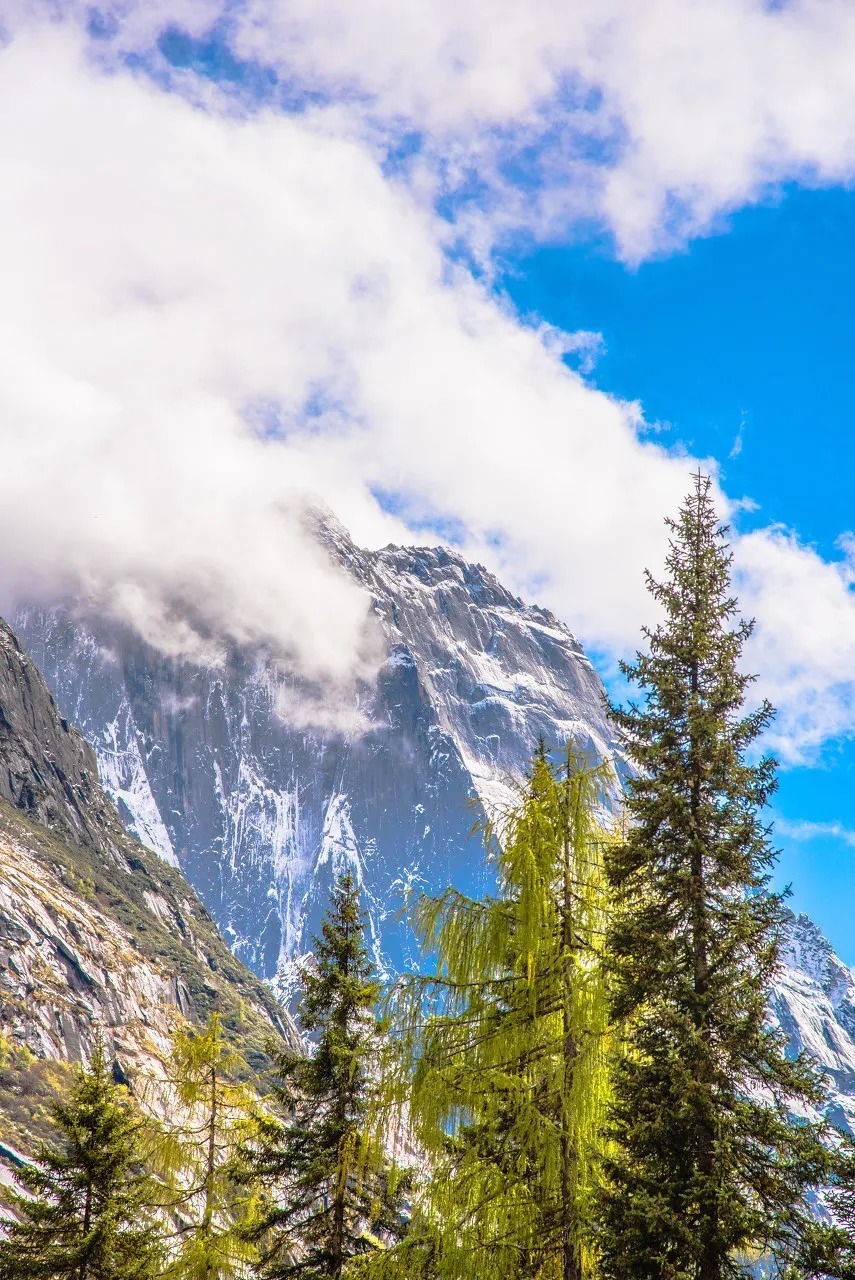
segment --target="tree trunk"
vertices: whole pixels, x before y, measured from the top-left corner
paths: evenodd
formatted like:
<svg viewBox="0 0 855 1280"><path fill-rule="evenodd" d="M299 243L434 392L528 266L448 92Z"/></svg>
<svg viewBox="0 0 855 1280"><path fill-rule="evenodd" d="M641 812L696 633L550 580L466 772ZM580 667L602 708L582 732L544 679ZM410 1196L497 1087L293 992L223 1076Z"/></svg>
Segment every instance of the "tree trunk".
<svg viewBox="0 0 855 1280"><path fill-rule="evenodd" d="M340 1142L339 1155L339 1168L336 1174L337 1179L333 1204L333 1222L331 1242L332 1267L331 1274L334 1280L340 1280L343 1270L345 1258L344 1240L346 1183L347 1170L344 1166L346 1159L346 1154Z"/></svg>
<svg viewBox="0 0 855 1280"><path fill-rule="evenodd" d="M704 861L705 847L701 828L702 770L696 723L699 712L700 683L698 649L698 633L707 620L700 618L700 585L696 579L692 641L689 723L690 828L691 834L691 929L694 1003L693 1022L701 1049L699 1085L709 1091L713 1085L708 1070L709 1063L708 986L709 968L706 881ZM717 1245L718 1207L713 1201L701 1206L699 1229L701 1243L698 1280L719 1280L722 1260ZM714 1136L706 1115L700 1117L698 1139L698 1170L708 1188L713 1178L715 1161ZM701 514L698 508L696 520L695 571L699 574L701 561Z"/></svg>
<svg viewBox="0 0 855 1280"><path fill-rule="evenodd" d="M205 1202L201 1230L201 1234L206 1242L205 1273L207 1280L214 1280L214 1271L211 1259L207 1249L207 1242L211 1238L215 1204L216 1140L216 1132L218 1113L218 1100L216 1068L212 1066L210 1074L211 1096L205 1184Z"/></svg>
<svg viewBox="0 0 855 1280"><path fill-rule="evenodd" d="M570 1131L571 1092L575 1065L578 1049L572 1027L570 984L572 980L573 923L572 917L573 895L570 849L570 823L576 818L571 813L571 795L570 762L568 757L563 838L562 962L562 975L564 986L562 1003L563 1025L563 1062L561 1112L562 1130L561 1144L562 1164L562 1280L581 1280L578 1256L578 1225L575 1220L576 1208L572 1192L574 1165L577 1156Z"/></svg>
<svg viewBox="0 0 855 1280"><path fill-rule="evenodd" d="M83 1231L84 1239L88 1236L91 1225L92 1199L93 1188L90 1180L87 1184L83 1220ZM86 1254L81 1262L78 1280L86 1280L89 1272L89 1259L88 1248Z"/></svg>

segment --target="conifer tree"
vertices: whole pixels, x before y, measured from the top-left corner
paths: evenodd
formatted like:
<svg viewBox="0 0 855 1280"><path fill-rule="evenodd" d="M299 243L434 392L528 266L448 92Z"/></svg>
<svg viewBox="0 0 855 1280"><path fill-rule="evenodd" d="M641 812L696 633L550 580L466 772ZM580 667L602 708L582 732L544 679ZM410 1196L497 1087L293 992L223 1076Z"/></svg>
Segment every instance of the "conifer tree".
<svg viewBox="0 0 855 1280"><path fill-rule="evenodd" d="M820 1082L808 1059L787 1060L783 1038L765 1023L767 999L778 961L778 935L783 923L781 897L768 889L774 854L761 813L775 786L775 761L749 754L773 714L768 703L744 710L750 678L738 666L753 624L736 620L737 604L730 591L731 554L716 517L709 478L699 473L676 521L668 521L671 534L665 581L647 583L664 616L657 628L644 631L649 649L623 670L644 696L641 704L612 712L635 773L627 784L627 832L607 858L617 906L608 940L613 958L614 1015L622 1024L625 1049L616 1067L601 1240L605 1275L612 1280L715 1280L748 1274L749 1257L773 1250L782 1261L806 1225L806 1191L821 1174L824 1159L815 1127L791 1120L791 1107L820 1101Z"/></svg>
<svg viewBox="0 0 855 1280"><path fill-rule="evenodd" d="M247 1065L225 1037L218 1013L213 1013L204 1031L178 1030L173 1037L173 1049L166 1077L156 1082L159 1092L168 1091L166 1100L173 1117L163 1126L158 1144L160 1168L171 1182L171 1191L164 1195L164 1203L177 1225L172 1234L172 1258L165 1275L176 1280L226 1280L245 1275L255 1252L241 1228L253 1211L253 1191L242 1186L236 1176L236 1156L253 1129L258 1102L250 1088L235 1077L247 1074Z"/></svg>
<svg viewBox="0 0 855 1280"><path fill-rule="evenodd" d="M302 970L302 997L298 1012L303 1028L317 1039L310 1056L279 1055L280 1082L274 1095L278 1113L262 1120L259 1138L244 1154L246 1178L259 1179L271 1195L252 1234L259 1243L262 1259L257 1271L266 1280L340 1280L354 1260L382 1247L400 1231L400 1198L405 1185L391 1167L369 1122L382 1038L375 1010L381 988L364 941L365 920L360 908L359 888L348 873L337 882L322 927L322 937L314 939L314 967Z"/></svg>
<svg viewBox="0 0 855 1280"><path fill-rule="evenodd" d="M452 890L418 904L416 920L426 954L436 956L435 974L405 980L399 1000L399 1028L404 1049L400 1092L408 1101L414 1135L431 1159L431 1175L411 1235L397 1251L398 1274L457 1280L476 1275L481 1280L577 1280L593 1273L587 1227L596 1168L598 1135L606 1093L607 1002L600 956L605 905L601 852L607 836L596 818L610 770L587 767L571 749L560 769L553 766L542 749L536 756L521 804L486 835L496 846L498 892L482 901L472 900Z"/></svg>
<svg viewBox="0 0 855 1280"><path fill-rule="evenodd" d="M41 1145L32 1164L16 1175L22 1190L11 1194L10 1206L17 1219L0 1245L0 1278L6 1280L152 1280L160 1274L162 1247L150 1209L155 1189L139 1157L144 1123L134 1110L126 1090L114 1083L99 1043L87 1068L81 1068L68 1099L54 1105L53 1116L59 1131L59 1140Z"/></svg>

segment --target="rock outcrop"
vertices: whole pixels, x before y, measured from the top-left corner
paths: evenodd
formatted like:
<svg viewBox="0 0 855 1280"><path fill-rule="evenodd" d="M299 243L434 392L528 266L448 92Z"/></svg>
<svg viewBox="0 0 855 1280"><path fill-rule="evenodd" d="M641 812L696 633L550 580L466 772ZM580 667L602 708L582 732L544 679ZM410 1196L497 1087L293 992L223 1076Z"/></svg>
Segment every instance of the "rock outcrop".
<svg viewBox="0 0 855 1280"><path fill-rule="evenodd" d="M787 1036L792 1053L808 1050L825 1071L830 1086L830 1102L825 1113L836 1125L855 1135L855 975L840 959L814 922L806 914L791 917L782 953L783 965L774 987L770 1009L773 1019Z"/></svg>
<svg viewBox="0 0 855 1280"><path fill-rule="evenodd" d="M59 714L53 697L30 657L26 654L11 628L0 618L0 797L36 822L63 835L75 843L102 853L115 853L115 840L122 830L113 807L99 785L97 763L94 752L76 728Z"/></svg>

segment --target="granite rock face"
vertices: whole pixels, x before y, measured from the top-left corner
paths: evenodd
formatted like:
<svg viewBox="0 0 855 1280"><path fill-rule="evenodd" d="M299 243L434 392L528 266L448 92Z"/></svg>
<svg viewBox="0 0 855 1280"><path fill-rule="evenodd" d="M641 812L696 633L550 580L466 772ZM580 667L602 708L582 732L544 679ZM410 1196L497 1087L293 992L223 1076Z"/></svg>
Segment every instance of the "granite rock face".
<svg viewBox="0 0 855 1280"><path fill-rule="evenodd" d="M855 1134L855 975L839 958L814 922L805 914L791 917L782 953L783 965L774 987L770 1008L771 1016L787 1036L792 1053L808 1050L821 1065L828 1078L831 1100L826 1112L829 1119L848 1132Z"/></svg>
<svg viewBox="0 0 855 1280"><path fill-rule="evenodd" d="M292 727L282 713L299 693L299 684L261 651L230 652L218 668L204 669L165 658L125 631L90 620L83 626L63 610L22 612L17 623L65 713L79 723L97 751L101 777L130 831L182 870L207 905L237 955L261 976L288 984L293 960L310 949L334 874L348 865L362 882L377 960L385 970L411 962L412 940L398 914L409 887L484 889L480 839L471 833L479 804L499 805L511 795L540 737L557 746L573 737L595 757L614 753L601 683L572 633L549 612L524 605L483 569L444 549L396 548L367 553L356 548L340 529L331 529L334 554L369 595L386 655L375 684L357 692L364 729L351 734Z"/></svg>
<svg viewBox="0 0 855 1280"><path fill-rule="evenodd" d="M104 853L113 849L116 836L122 831L114 810L100 787L95 753L76 728L58 713L57 706L41 675L9 626L0 618L0 796L37 823L57 831L73 842Z"/></svg>

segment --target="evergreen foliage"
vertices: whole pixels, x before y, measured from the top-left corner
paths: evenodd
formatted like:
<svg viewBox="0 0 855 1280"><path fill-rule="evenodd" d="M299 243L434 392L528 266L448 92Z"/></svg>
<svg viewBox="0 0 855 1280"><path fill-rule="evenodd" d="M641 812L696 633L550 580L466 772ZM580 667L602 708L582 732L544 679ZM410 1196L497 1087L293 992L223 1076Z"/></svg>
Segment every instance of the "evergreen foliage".
<svg viewBox="0 0 855 1280"><path fill-rule="evenodd" d="M855 1280L855 1140L848 1134L836 1133L834 1141L827 1144L827 1171L824 1179L823 1198L830 1215L817 1215L814 1220L806 1223L793 1252L793 1260L783 1280Z"/></svg>
<svg viewBox="0 0 855 1280"><path fill-rule="evenodd" d="M318 1036L313 1055L305 1057L279 1055L280 1082L273 1094L278 1113L262 1118L259 1136L244 1156L246 1180L259 1179L269 1190L269 1199L251 1234L261 1248L260 1274L266 1280L338 1280L358 1258L380 1249L400 1232L400 1202L405 1182L394 1173L369 1123L382 1038L375 1012L380 986L364 942L364 917L360 908L358 887L348 873L337 883L315 947L315 969L304 968L299 1016L305 1030Z"/></svg>
<svg viewBox="0 0 855 1280"><path fill-rule="evenodd" d="M804 1239L802 1252L803 1274L834 1277L838 1280L855 1280L855 1140L846 1135L834 1152L828 1191L828 1200L835 1219L834 1224L818 1224Z"/></svg>
<svg viewBox="0 0 855 1280"><path fill-rule="evenodd" d="M774 1250L782 1263L807 1224L806 1191L820 1178L825 1158L814 1126L791 1120L791 1107L821 1102L821 1084L808 1059L786 1060L783 1038L764 1021L770 984L778 964L778 934L783 922L781 898L768 889L775 855L760 814L775 786L775 762L767 757L754 762L748 752L773 715L769 704L743 709L751 677L740 673L739 661L753 624L736 620L737 604L730 592L731 555L714 511L710 480L700 473L671 530L666 579L647 583L665 618L657 628L644 631L650 649L623 670L643 694L643 702L613 713L635 773L627 785L627 833L607 857L617 908L608 934L613 968L614 1016L621 1023L625 1049L615 1071L602 1225L603 1270L609 1280L713 1280L749 1274L750 1258Z"/></svg>
<svg viewBox="0 0 855 1280"><path fill-rule="evenodd" d="M139 1159L144 1123L135 1113L125 1089L115 1084L99 1044L87 1069L80 1069L67 1101L55 1103L52 1116L59 1131L59 1141L42 1143L32 1164L16 1175L23 1191L13 1192L9 1202L17 1219L0 1247L0 1280L151 1280L160 1273L162 1251L150 1209L155 1189Z"/></svg>
<svg viewBox="0 0 855 1280"><path fill-rule="evenodd" d="M254 1195L237 1181L235 1163L237 1153L253 1131L258 1101L248 1085L237 1081L235 1077L246 1072L246 1064L224 1035L219 1017L215 1012L202 1032L180 1030L174 1034L172 1054L166 1078L156 1084L160 1092L166 1087L168 1108L175 1117L162 1129L157 1145L159 1169L167 1176L170 1188L163 1200L176 1226L172 1236L173 1250L166 1280L227 1280L248 1274L248 1265L255 1253L242 1228L254 1213Z"/></svg>
<svg viewBox="0 0 855 1280"><path fill-rule="evenodd" d="M415 1138L431 1160L431 1174L410 1235L396 1252L397 1273L446 1279L576 1280L593 1272L587 1232L606 1088L607 1002L600 957L605 905L602 859L606 835L596 817L610 773L606 767L588 768L572 750L558 768L539 750L519 805L497 829L486 826L488 842L496 845L498 892L479 902L451 890L417 905L416 920L426 954L436 956L436 974L405 979L396 1003L402 1051L398 1095L407 1102Z"/></svg>

